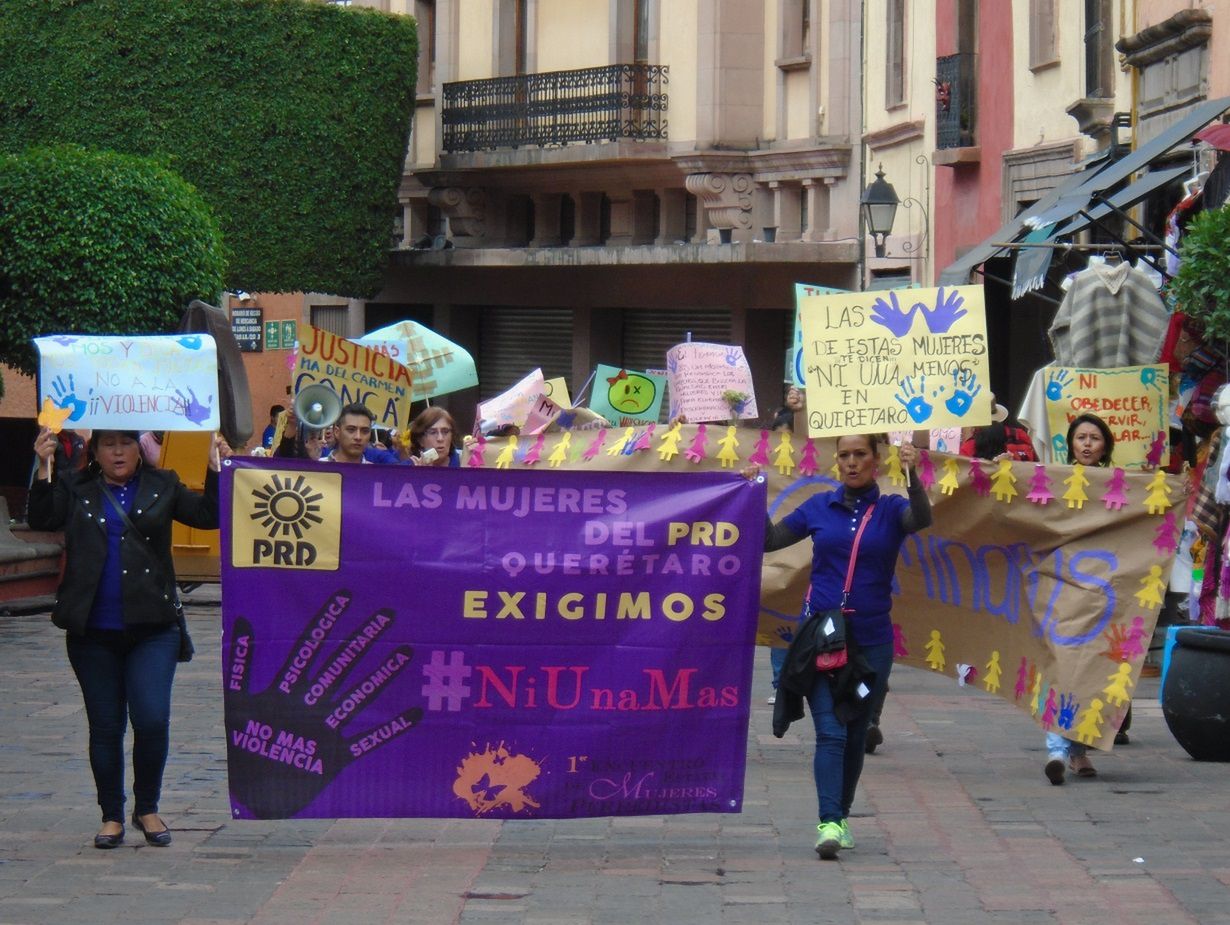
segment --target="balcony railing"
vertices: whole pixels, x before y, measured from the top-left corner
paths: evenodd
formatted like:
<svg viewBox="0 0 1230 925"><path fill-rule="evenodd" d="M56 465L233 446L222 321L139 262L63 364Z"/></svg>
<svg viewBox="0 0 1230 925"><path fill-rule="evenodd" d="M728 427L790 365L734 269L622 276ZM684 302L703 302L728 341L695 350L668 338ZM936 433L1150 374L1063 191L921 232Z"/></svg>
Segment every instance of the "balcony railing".
<svg viewBox="0 0 1230 925"><path fill-rule="evenodd" d="M938 58L936 69L937 139L936 144L939 149L976 146L977 107L975 91L976 55L969 53L960 53Z"/></svg>
<svg viewBox="0 0 1230 925"><path fill-rule="evenodd" d="M531 146L561 145L582 142L667 139L667 93L663 90L668 81L668 65L624 64L581 69L531 74L443 84L443 150L451 153Z"/></svg>

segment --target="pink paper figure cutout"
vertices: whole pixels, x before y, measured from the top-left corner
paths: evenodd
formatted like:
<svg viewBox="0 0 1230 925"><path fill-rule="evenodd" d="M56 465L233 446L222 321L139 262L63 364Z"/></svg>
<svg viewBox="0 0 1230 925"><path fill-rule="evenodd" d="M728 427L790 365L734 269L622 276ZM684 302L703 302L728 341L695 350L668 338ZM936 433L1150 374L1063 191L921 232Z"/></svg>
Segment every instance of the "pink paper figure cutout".
<svg viewBox="0 0 1230 925"><path fill-rule="evenodd" d="M1132 622L1132 626L1121 648L1125 661L1145 656L1147 649L1147 642L1145 638L1144 618L1140 616L1135 616Z"/></svg>
<svg viewBox="0 0 1230 925"><path fill-rule="evenodd" d="M1055 688L1050 686L1047 694L1044 707L1041 718L1041 726L1049 732L1055 723L1058 707Z"/></svg>
<svg viewBox="0 0 1230 925"><path fill-rule="evenodd" d="M539 461L543 450L545 439L545 434L538 434L534 443L525 453L523 461L524 465L534 465Z"/></svg>
<svg viewBox="0 0 1230 925"><path fill-rule="evenodd" d="M1165 432L1159 431L1156 435L1147 454L1146 459L1148 465L1155 468L1160 466L1167 444L1167 436Z"/></svg>
<svg viewBox="0 0 1230 925"><path fill-rule="evenodd" d="M919 449L916 467L917 474L921 483L925 489L930 490L936 481L934 465L927 449Z"/></svg>
<svg viewBox="0 0 1230 925"><path fill-rule="evenodd" d="M474 440L470 447L470 451L467 460L467 467L482 467L484 464L484 455L487 444L486 440L480 436Z"/></svg>
<svg viewBox="0 0 1230 925"><path fill-rule="evenodd" d="M650 450L652 447L651 443L656 425L655 423L650 423L645 431L636 441L632 448L633 452L645 450Z"/></svg>
<svg viewBox="0 0 1230 925"><path fill-rule="evenodd" d="M801 476L808 477L814 476L818 468L817 463L817 449L815 443L812 439L808 439L803 449L800 463L798 467L798 471Z"/></svg>
<svg viewBox="0 0 1230 925"><path fill-rule="evenodd" d="M759 438L751 455L747 460L750 465L768 466L769 462L769 437L770 431L761 429Z"/></svg>
<svg viewBox="0 0 1230 925"><path fill-rule="evenodd" d="M587 448L582 455L582 459L586 461L592 461L599 453L605 440L607 433L607 429L602 427L594 439Z"/></svg>
<svg viewBox="0 0 1230 925"><path fill-rule="evenodd" d="M895 623L892 624L893 632L893 636L894 658L903 658L908 657L909 652L905 635L900 625Z"/></svg>
<svg viewBox="0 0 1230 925"><path fill-rule="evenodd" d="M705 445L707 437L707 429L706 424L702 423L697 426L697 433L684 456L692 463L698 463L706 457L706 450Z"/></svg>
<svg viewBox="0 0 1230 925"><path fill-rule="evenodd" d="M1107 510L1119 511L1127 503L1126 473L1124 469L1116 467L1107 485L1102 500Z"/></svg>
<svg viewBox="0 0 1230 925"><path fill-rule="evenodd" d="M981 461L977 459L971 459L969 462L969 470L971 482L971 487L976 494L981 497L986 497L990 494L991 484L990 479L983 470L981 465Z"/></svg>
<svg viewBox="0 0 1230 925"><path fill-rule="evenodd" d="M1016 700L1020 700L1028 688L1030 678L1032 674L1032 670L1028 667L1027 658L1022 656L1017 675L1016 685L1014 691Z"/></svg>
<svg viewBox="0 0 1230 925"><path fill-rule="evenodd" d="M1045 505L1054 498L1053 492L1049 489L1051 480L1046 471L1045 464L1037 463L1032 477L1030 490L1026 497L1030 501L1037 504Z"/></svg>
<svg viewBox="0 0 1230 925"><path fill-rule="evenodd" d="M1167 511L1161 524L1156 528L1153 543L1159 554L1164 555L1174 552L1177 546L1177 525L1174 511Z"/></svg>

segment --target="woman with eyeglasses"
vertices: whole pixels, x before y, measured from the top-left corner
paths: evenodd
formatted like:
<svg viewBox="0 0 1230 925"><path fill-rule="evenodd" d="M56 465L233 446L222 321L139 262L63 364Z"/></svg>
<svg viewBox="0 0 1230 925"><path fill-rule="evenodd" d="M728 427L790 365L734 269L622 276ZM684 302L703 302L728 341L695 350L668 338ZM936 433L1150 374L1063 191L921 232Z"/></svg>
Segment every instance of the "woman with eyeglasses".
<svg viewBox="0 0 1230 925"><path fill-rule="evenodd" d="M415 418L410 427L410 455L409 462L413 465L428 465L452 467L461 467L461 454L454 444L456 429L454 421L450 414L442 408L433 406L427 408Z"/></svg>

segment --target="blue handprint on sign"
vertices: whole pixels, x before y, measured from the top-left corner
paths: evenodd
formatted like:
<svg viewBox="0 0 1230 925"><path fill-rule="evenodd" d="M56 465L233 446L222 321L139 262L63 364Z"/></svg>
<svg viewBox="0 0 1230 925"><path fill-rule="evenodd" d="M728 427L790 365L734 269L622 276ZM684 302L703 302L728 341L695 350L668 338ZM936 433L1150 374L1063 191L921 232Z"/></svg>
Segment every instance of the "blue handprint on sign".
<svg viewBox="0 0 1230 925"><path fill-rule="evenodd" d="M775 630L776 635L784 642L789 643L793 640L795 635L793 626L779 625Z"/></svg>
<svg viewBox="0 0 1230 925"><path fill-rule="evenodd" d="M978 395L981 390L981 386L977 381L976 373L970 368L959 368L952 371L954 394L945 401L945 405L950 412L959 417L963 416L972 406L974 397Z"/></svg>
<svg viewBox="0 0 1230 925"><path fill-rule="evenodd" d="M734 367L738 365L742 353L741 348L735 347L728 347L724 358L727 365Z"/></svg>
<svg viewBox="0 0 1230 925"><path fill-rule="evenodd" d="M1064 391L1071 382L1072 379L1070 371L1061 368L1058 372L1052 373L1045 390L1046 398L1052 401L1060 401L1064 396Z"/></svg>
<svg viewBox="0 0 1230 925"><path fill-rule="evenodd" d="M895 397L905 408L907 412L915 423L921 423L930 418L934 407L925 400L925 376L919 376L917 388L914 384L912 378L908 377L902 381L900 388Z"/></svg>
<svg viewBox="0 0 1230 925"><path fill-rule="evenodd" d="M182 346L190 350L200 350L202 343L200 335L189 335L178 338L177 342Z"/></svg>
<svg viewBox="0 0 1230 925"><path fill-rule="evenodd" d="M880 297L873 304L869 318L872 322L885 327L896 337L904 336L909 331L913 321L913 317L919 306L915 304L907 311L902 311L896 292L888 292L889 302Z"/></svg>
<svg viewBox="0 0 1230 925"><path fill-rule="evenodd" d="M672 351L667 354L667 367L668 373L673 374L677 372L679 355L678 351Z"/></svg>
<svg viewBox="0 0 1230 925"><path fill-rule="evenodd" d="M58 376L51 382L54 395L53 402L61 409L71 409L68 419L70 421L78 421L84 414L87 406L85 401L76 397L74 376L70 372L66 385L62 376Z"/></svg>
<svg viewBox="0 0 1230 925"><path fill-rule="evenodd" d="M1070 694L1061 694L1060 699L1060 708L1058 720L1058 724L1062 729L1070 730L1074 721L1076 714L1079 710L1080 705L1074 702L1074 696Z"/></svg>
<svg viewBox="0 0 1230 925"><path fill-rule="evenodd" d="M1068 448L1065 435L1061 433L1057 433L1051 437L1052 451L1053 455L1056 460L1067 460Z"/></svg>
<svg viewBox="0 0 1230 925"><path fill-rule="evenodd" d="M1157 380L1158 371L1156 367L1146 366L1141 369L1140 378L1142 385L1156 389L1160 391L1161 387Z"/></svg>
<svg viewBox="0 0 1230 925"><path fill-rule="evenodd" d="M193 389L189 386L188 391L190 397L186 397L181 391L177 390L176 394L181 400L184 406L184 416L193 423L198 425L210 418L213 395L208 396L209 405L203 405L197 398Z"/></svg>
<svg viewBox="0 0 1230 925"><path fill-rule="evenodd" d="M936 306L930 310L921 303L917 304L921 310L928 328L932 334L943 334L950 330L955 323L968 313L963 307L964 299L957 291L950 291L946 297L943 287L938 290Z"/></svg>

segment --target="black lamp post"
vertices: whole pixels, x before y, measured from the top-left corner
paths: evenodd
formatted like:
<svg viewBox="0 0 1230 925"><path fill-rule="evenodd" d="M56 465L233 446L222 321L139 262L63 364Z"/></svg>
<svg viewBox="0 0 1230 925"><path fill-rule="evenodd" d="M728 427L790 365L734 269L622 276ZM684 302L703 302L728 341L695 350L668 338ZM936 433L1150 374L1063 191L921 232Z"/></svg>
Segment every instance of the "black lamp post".
<svg viewBox="0 0 1230 925"><path fill-rule="evenodd" d="M885 256L887 236L891 233L897 209L900 201L892 185L886 181L880 164L875 179L864 192L860 201L865 223L874 240L876 257L881 258Z"/></svg>

